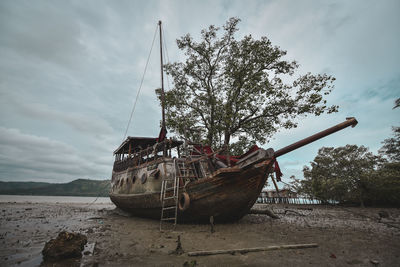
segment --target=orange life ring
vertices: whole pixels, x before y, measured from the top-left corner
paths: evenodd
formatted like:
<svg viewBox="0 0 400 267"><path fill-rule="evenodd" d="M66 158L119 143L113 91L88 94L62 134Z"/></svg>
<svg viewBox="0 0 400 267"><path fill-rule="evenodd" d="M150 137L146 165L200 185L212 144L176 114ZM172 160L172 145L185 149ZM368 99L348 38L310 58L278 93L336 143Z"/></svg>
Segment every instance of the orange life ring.
<svg viewBox="0 0 400 267"><path fill-rule="evenodd" d="M190 198L188 193L184 192L185 193L182 193L179 199L179 209L180 211L184 211L188 209L190 205Z"/></svg>

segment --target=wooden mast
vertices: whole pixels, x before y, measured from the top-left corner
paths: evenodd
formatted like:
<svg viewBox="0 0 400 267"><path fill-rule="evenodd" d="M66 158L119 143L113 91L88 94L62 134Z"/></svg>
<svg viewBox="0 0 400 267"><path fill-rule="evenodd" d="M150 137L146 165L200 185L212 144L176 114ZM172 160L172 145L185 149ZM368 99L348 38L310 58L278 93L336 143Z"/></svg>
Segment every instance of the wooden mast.
<svg viewBox="0 0 400 267"><path fill-rule="evenodd" d="M165 96L164 87L163 68L163 63L162 44L162 32L161 25L162 23L160 19L159 24L160 43L160 52L161 70L161 95L162 113L162 130L166 131L165 130L166 128L165 121Z"/></svg>
<svg viewBox="0 0 400 267"><path fill-rule="evenodd" d="M159 25L160 45L160 59L161 65L160 63L161 69L161 95L162 115L162 126L160 134L161 135L163 136L163 140L166 136L166 132L165 115L165 94L164 87L163 68L163 62L162 43L162 30L161 25L162 23L160 19L159 21ZM166 155L166 147L164 143L163 156L164 158Z"/></svg>

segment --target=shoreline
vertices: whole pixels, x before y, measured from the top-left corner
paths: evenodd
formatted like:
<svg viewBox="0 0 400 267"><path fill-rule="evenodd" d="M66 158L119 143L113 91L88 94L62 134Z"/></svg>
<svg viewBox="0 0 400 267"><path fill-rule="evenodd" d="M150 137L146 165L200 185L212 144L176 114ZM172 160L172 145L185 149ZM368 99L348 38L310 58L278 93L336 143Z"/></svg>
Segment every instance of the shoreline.
<svg viewBox="0 0 400 267"><path fill-rule="evenodd" d="M103 197L81 196L48 196L26 195L0 195L0 203L57 203L66 203L64 204L75 203L88 204L93 202L97 203L112 204L112 203L109 197Z"/></svg>

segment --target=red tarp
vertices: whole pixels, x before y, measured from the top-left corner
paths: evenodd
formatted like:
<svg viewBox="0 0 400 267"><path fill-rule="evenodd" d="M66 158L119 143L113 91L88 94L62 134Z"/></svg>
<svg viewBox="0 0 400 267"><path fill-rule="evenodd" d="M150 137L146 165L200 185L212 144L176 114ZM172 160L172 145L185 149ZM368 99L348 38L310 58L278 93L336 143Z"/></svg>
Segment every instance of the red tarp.
<svg viewBox="0 0 400 267"><path fill-rule="evenodd" d="M258 150L260 148L256 145L253 145L246 153L239 156L231 156L229 157L231 165L235 165L237 161L241 160L240 159L245 157L251 153ZM199 155L201 154L197 152L198 151L203 153L206 154L212 154L213 152L212 148L209 146L208 145L204 146L196 146L197 145L194 146L197 151L193 152L192 155ZM215 157L227 164L227 157L226 155L216 154Z"/></svg>
<svg viewBox="0 0 400 267"><path fill-rule="evenodd" d="M162 127L159 134L159 137L157 138L157 142L161 142L165 140L167 133L167 131L165 127Z"/></svg>
<svg viewBox="0 0 400 267"><path fill-rule="evenodd" d="M247 156L251 153L260 149L257 145L253 145L247 152L239 156L230 156L229 158L231 166L233 166L241 159ZM202 154L212 154L213 152L212 148L209 146L202 146L198 145L197 147L196 145L194 146L196 150L192 152L192 155L200 155L199 151ZM281 178L283 175L281 171L278 163L276 159L273 160L275 160L274 165L274 170L276 177L277 181L281 181ZM217 154L214 156L223 162L227 165L228 165L227 156L225 155Z"/></svg>

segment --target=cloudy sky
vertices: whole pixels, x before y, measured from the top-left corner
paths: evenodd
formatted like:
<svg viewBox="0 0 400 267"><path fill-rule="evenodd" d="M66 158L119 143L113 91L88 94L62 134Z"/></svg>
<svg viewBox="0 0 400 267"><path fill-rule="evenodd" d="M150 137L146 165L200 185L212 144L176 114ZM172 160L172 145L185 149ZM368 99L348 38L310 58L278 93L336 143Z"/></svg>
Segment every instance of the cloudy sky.
<svg viewBox="0 0 400 267"><path fill-rule="evenodd" d="M175 40L188 32L197 38L201 29L211 24L222 26L232 15L241 18L239 37L249 34L256 38L267 36L273 43L288 51L287 59L296 59L301 65L300 72L327 73L336 77L335 88L328 99L329 103L339 105L339 113L301 119L297 129L279 132L266 146L276 149L343 121L348 116L355 116L360 123L355 129L347 129L280 158L285 182L293 174L301 176L302 167L313 159L321 146L366 145L375 153L381 146L381 141L391 136L391 126L399 126L400 108L393 110L394 100L400 96L400 1L390 1L177 1L40 1L2 0L0 4L0 181L29 181L65 182L80 178L105 179L110 178L113 161L112 152L122 140L130 113L140 82L158 20L163 20L167 48L170 61L181 61L185 56L177 49ZM161 115L153 90L160 86L158 55L153 53L128 135L133 136L156 136Z"/></svg>

